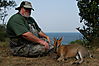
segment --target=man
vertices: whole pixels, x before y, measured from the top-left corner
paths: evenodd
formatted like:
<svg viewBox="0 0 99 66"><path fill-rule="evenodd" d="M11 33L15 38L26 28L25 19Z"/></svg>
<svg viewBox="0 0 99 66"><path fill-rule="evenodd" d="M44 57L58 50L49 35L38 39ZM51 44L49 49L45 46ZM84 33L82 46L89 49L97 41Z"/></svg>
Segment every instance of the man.
<svg viewBox="0 0 99 66"><path fill-rule="evenodd" d="M33 56L31 57L35 56L42 55L47 52L48 52L49 48L50 48L49 45L50 47L49 42L50 44L50 38L44 33L42 31L39 27L35 21L32 17L30 17L31 14L31 10L35 11L34 10L32 7L31 3L27 1L23 1L20 5L20 6L15 9L19 11L19 12L12 16L9 20L7 26L7 33L10 38L10 47L13 55L22 56Z"/></svg>

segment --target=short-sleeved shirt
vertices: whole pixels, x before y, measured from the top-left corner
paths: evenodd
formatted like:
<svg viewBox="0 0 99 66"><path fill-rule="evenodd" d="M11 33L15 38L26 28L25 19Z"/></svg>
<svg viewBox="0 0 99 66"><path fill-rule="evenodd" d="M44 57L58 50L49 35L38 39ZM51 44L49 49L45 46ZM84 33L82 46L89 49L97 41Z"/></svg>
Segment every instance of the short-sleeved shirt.
<svg viewBox="0 0 99 66"><path fill-rule="evenodd" d="M27 17L29 18L23 17L20 13L16 13L16 14L12 16L9 20L7 24L7 33L9 37L17 37L27 32L31 32L31 29L33 32L33 29L37 30L39 33L41 30L35 21L32 17Z"/></svg>

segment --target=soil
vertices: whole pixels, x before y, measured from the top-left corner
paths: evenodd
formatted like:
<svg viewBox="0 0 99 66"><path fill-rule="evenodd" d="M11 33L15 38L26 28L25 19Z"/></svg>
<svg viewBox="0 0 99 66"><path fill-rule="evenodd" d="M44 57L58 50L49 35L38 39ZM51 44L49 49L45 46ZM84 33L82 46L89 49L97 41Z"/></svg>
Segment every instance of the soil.
<svg viewBox="0 0 99 66"><path fill-rule="evenodd" d="M92 51L90 52L92 53L94 57L92 58L84 58L84 62L81 64L71 64L76 60L73 58L68 59L63 62L57 62L57 61L54 57L53 59L54 55L55 54L53 54L46 56L34 58L22 57L15 56L11 55L11 54L8 47L1 47L0 45L0 66L99 66L99 49Z"/></svg>

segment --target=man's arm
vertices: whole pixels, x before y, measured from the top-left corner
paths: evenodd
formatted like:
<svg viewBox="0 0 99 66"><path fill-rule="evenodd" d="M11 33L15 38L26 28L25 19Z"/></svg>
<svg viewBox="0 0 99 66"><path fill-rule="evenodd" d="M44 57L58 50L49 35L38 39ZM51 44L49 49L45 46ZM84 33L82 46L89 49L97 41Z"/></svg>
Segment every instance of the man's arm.
<svg viewBox="0 0 99 66"><path fill-rule="evenodd" d="M34 35L30 32L27 32L21 35L28 40L33 41L31 42L39 43L45 46L46 49L49 49L49 46L47 42L43 40L40 39Z"/></svg>
<svg viewBox="0 0 99 66"><path fill-rule="evenodd" d="M49 36L47 36L44 32L40 31L39 34L40 36L46 38L50 44L50 40Z"/></svg>

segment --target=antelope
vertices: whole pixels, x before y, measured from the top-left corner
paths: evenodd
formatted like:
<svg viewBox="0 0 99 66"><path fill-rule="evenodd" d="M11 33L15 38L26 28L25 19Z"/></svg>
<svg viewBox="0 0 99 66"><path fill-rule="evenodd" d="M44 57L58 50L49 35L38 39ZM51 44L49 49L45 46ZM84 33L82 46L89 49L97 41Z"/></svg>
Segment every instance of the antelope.
<svg viewBox="0 0 99 66"><path fill-rule="evenodd" d="M89 56L91 58L92 58L91 53L90 55L89 50L86 50L88 49L82 46L83 45L75 44L61 45L62 37L59 39L54 38L54 46L57 56L58 56L60 57L56 60L59 61L64 61L64 59L68 59L69 58L74 57L78 60L80 61L73 62L79 64L80 64L84 61L83 58Z"/></svg>

